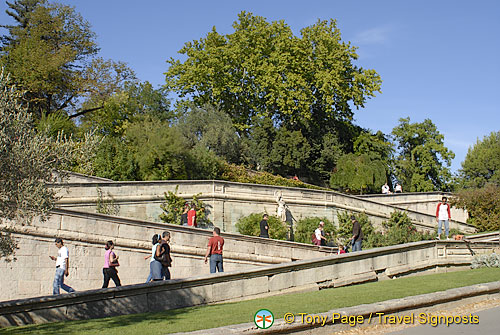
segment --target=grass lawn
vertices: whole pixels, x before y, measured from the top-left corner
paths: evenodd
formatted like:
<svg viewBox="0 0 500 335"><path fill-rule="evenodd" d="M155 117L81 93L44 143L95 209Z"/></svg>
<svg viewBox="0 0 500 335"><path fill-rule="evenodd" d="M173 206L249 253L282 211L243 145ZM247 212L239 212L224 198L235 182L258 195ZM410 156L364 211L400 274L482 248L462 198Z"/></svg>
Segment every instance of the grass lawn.
<svg viewBox="0 0 500 335"><path fill-rule="evenodd" d="M115 334L121 335L134 334L161 334L212 328L226 325L252 322L255 312L263 307L272 311L276 319L282 318L285 313L316 313L325 312L333 309L440 291L460 287L500 280L500 268L482 268L473 270L409 277L305 293L297 293L232 303L185 308L157 313L138 314L85 321L73 321L30 326L14 327L0 329L0 334Z"/></svg>

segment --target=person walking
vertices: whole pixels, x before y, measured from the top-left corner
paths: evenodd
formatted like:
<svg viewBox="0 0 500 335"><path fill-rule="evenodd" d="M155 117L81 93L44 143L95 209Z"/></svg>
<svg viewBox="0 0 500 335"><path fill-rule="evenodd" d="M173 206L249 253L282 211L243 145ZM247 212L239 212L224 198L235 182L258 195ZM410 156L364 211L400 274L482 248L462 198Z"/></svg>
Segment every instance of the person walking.
<svg viewBox="0 0 500 335"><path fill-rule="evenodd" d="M259 237L268 238L269 238L269 230L268 219L268 215L264 213L263 218L260 223L260 233Z"/></svg>
<svg viewBox="0 0 500 335"><path fill-rule="evenodd" d="M58 249L58 253L57 257L49 256L49 258L56 262L56 270L54 279L53 284L53 294L56 295L60 294L60 290L61 288L69 293L76 291L73 288L65 284L64 283L64 276L69 276L69 252L66 246L65 247L63 241L60 237L55 239L55 244Z"/></svg>
<svg viewBox="0 0 500 335"><path fill-rule="evenodd" d="M150 271L146 281L146 283L149 283L152 279L152 274L153 272L152 267L152 263L154 260L154 258L156 250L157 245L161 239L161 235L159 234L154 234L152 238L152 245L151 254L145 257L144 259L146 260L149 258L151 258L150 263Z"/></svg>
<svg viewBox="0 0 500 335"><path fill-rule="evenodd" d="M442 231L442 224L444 224L446 239L449 240L449 220L451 220L451 215L450 206L447 202L447 197L443 196L441 202L437 204L436 213L436 220L438 223L438 227L437 238L439 241Z"/></svg>
<svg viewBox="0 0 500 335"><path fill-rule="evenodd" d="M107 288L109 284L111 278L114 282L116 287L122 286L120 280L118 276L118 272L116 268L119 266L118 257L113 251L114 247L114 244L112 240L106 242L105 247L106 252L105 253L104 260L103 273L104 279L102 288Z"/></svg>
<svg viewBox="0 0 500 335"><path fill-rule="evenodd" d="M224 242L224 239L220 235L220 227L215 227L213 231L213 235L208 242L208 246L204 261L207 263L208 257L210 257L210 273L216 273L216 271L220 272L224 272L223 267L223 258L222 254Z"/></svg>
<svg viewBox="0 0 500 335"><path fill-rule="evenodd" d="M324 234L324 222L322 221L320 221L318 227L315 231L315 240L313 241L315 245L320 246L326 246L326 242L327 240Z"/></svg>
<svg viewBox="0 0 500 335"><path fill-rule="evenodd" d="M353 225L353 228L352 232L353 236L351 237L352 245L352 252L359 251L363 250L362 249L363 231L362 233L361 227L355 216L353 216L355 215L351 216L351 221Z"/></svg>
<svg viewBox="0 0 500 335"><path fill-rule="evenodd" d="M172 277L168 268L171 267L172 261L170 254L170 248L169 244L170 238L170 234L167 230L162 233L162 238L159 242L156 247L155 254L154 258L156 259L152 263L152 277L153 281L157 281L165 279L168 280Z"/></svg>

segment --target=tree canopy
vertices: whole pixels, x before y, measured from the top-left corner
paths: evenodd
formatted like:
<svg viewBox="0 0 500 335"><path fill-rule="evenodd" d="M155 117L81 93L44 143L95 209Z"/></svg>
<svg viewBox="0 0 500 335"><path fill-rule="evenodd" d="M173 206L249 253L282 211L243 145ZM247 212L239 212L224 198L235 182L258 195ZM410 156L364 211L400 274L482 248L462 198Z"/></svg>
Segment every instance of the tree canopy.
<svg viewBox="0 0 500 335"><path fill-rule="evenodd" d="M397 144L397 154L395 158L395 173L404 186L406 190L415 192L438 191L449 191L451 187L451 173L449 168L452 160L455 156L453 152L444 146L444 137L430 119L426 119L421 123L410 123L410 117L399 119L399 125L394 128L392 133Z"/></svg>
<svg viewBox="0 0 500 335"><path fill-rule="evenodd" d="M482 187L487 183L493 183L500 187L500 131L498 132L493 132L483 138L483 140L478 140L476 144L469 149L465 159L462 163L462 168L459 172L460 182L462 186L466 188L477 187Z"/></svg>

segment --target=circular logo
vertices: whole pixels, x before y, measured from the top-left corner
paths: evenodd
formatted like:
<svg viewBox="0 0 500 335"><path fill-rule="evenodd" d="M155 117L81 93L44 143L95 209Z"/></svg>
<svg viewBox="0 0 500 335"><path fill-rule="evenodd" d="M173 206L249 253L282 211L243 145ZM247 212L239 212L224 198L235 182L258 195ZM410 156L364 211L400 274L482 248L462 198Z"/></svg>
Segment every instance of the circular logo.
<svg viewBox="0 0 500 335"><path fill-rule="evenodd" d="M273 325L274 321L274 317L271 311L270 311L266 309L261 309L255 313L254 320L255 325L259 328L262 329L267 329L271 327Z"/></svg>

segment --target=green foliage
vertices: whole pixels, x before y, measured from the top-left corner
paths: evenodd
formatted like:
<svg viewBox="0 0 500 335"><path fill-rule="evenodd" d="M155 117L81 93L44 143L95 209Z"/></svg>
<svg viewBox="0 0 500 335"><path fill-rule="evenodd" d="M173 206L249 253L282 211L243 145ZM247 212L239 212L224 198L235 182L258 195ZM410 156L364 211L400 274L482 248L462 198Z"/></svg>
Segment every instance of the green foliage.
<svg viewBox="0 0 500 335"><path fill-rule="evenodd" d="M434 238L435 234L424 233L418 232L414 226L412 225L411 220L408 216L406 212L396 211L391 214L391 218L387 221L383 222L384 232L383 236L380 240L380 246L387 246L406 243L415 242L423 240L430 240Z"/></svg>
<svg viewBox="0 0 500 335"><path fill-rule="evenodd" d="M175 192L167 191L169 192L164 193L165 198L165 202L159 206L163 211L159 217L163 222L171 224L181 224L181 215L183 211L186 200L183 198L177 195L178 188L177 186Z"/></svg>
<svg viewBox="0 0 500 335"><path fill-rule="evenodd" d="M66 113L59 111L47 115L43 114L41 118L37 124L37 130L43 132L49 136L55 138L62 132L64 134L69 136L73 135L77 132L77 128L73 121L69 119Z"/></svg>
<svg viewBox="0 0 500 335"><path fill-rule="evenodd" d="M387 166L384 162L378 159L372 159L366 154L359 155L351 153L346 155L341 156L331 176L330 183L331 187L335 189L340 189L346 192L358 193L377 193L381 186L386 182Z"/></svg>
<svg viewBox="0 0 500 335"><path fill-rule="evenodd" d="M14 239L12 235L12 231L6 228L0 228L0 259L4 258L3 259L4 261L9 262L17 259L11 257L15 252L16 249L18 249L16 240Z"/></svg>
<svg viewBox="0 0 500 335"><path fill-rule="evenodd" d="M325 237L329 240L334 240L336 231L335 227L332 222L325 218L313 217L300 219L296 224L294 234L294 238L296 242L312 244L312 235L318 227L320 221L324 221L324 229Z"/></svg>
<svg viewBox="0 0 500 335"><path fill-rule="evenodd" d="M365 213L351 213L346 211L342 211L337 213L337 217L339 224L339 229L337 234L339 242L344 245L347 245L350 239L353 235L352 230L353 225L351 220L351 216L354 215L359 223L364 236L363 241L363 248L366 249L376 247L378 246L378 239L381 233L375 232L374 228L368 217Z"/></svg>
<svg viewBox="0 0 500 335"><path fill-rule="evenodd" d="M350 118L352 115L349 103L361 108L367 99L380 89L381 79L375 71L359 68L352 63L357 57L354 47L342 42L335 21L319 21L315 24L301 30L301 37L296 37L289 26L282 21L268 23L263 17L255 16L250 13L241 12L233 26L235 32L222 36L214 29L204 38L187 43L178 53L187 55L187 59L182 63L173 59L169 60L170 66L166 74L167 86L182 97L190 95L199 106L208 103L220 105L222 109L230 113L239 130L245 129L253 116L269 117L280 122L294 122L316 118L315 113L322 113L324 118Z"/></svg>
<svg viewBox="0 0 500 335"><path fill-rule="evenodd" d="M202 147L229 162L235 163L239 161L240 157L240 140L228 114L214 107L208 105L201 108L191 105L189 109L185 111L178 121L177 127L185 138L191 147Z"/></svg>
<svg viewBox="0 0 500 335"><path fill-rule="evenodd" d="M486 184L483 188L475 189L477 188L465 189L458 192L455 197L451 199L451 204L456 207L466 209L469 214L469 219L466 221L477 228L479 232L500 230L500 186L493 184Z"/></svg>
<svg viewBox="0 0 500 335"><path fill-rule="evenodd" d="M177 195L178 188L177 186L175 192L169 191L165 193L164 192L165 202L159 206L163 211L159 217L163 222L171 224L181 224L181 215L183 211L185 204L188 204L187 200ZM199 194L194 195L190 205L195 205L197 227L202 228L208 228L214 225L212 223L209 219L207 214L209 214L207 206L198 198L202 193L197 193Z"/></svg>
<svg viewBox="0 0 500 335"><path fill-rule="evenodd" d="M496 132L492 132L489 136L485 136L482 141L478 140L476 144L468 150L467 156L462 164L462 168L459 173L461 186L468 188L481 188L487 183L492 183L500 186L500 131Z"/></svg>
<svg viewBox="0 0 500 335"><path fill-rule="evenodd" d="M11 6L15 12L8 13L20 24L9 29L9 35L2 38L10 42L2 46L2 55L0 62L13 77L14 83L26 91L24 98L29 104L30 111L38 118L44 113L49 114L53 112L74 106L79 96L87 90L88 83L85 75L88 62L98 51L95 41L95 35L90 29L90 25L72 7L59 4L50 4L44 1L27 1L29 7L19 6Z"/></svg>
<svg viewBox="0 0 500 335"><path fill-rule="evenodd" d="M320 21L301 30L300 36L295 36L290 27L282 21L268 22L262 17L242 12L233 26L234 32L222 36L214 29L201 39L186 43L179 53L187 56L184 62L172 59L166 75L166 88L175 92L182 98L191 99L197 106L214 105L229 115L241 139L242 148L238 161L231 157L230 162L244 163L257 170L282 175L296 175L308 182L326 186L331 172L343 150L352 148L352 140L359 131L351 122L353 116L352 107L360 107L380 89L381 81L378 73L354 65L356 58L355 47L343 42L335 21Z"/></svg>
<svg viewBox="0 0 500 335"><path fill-rule="evenodd" d="M444 136L440 134L435 125L428 118L421 123L410 123L410 118L400 119L400 124L394 128L392 132L399 150L395 160L396 177L400 180L407 190L411 192L442 191L449 191L451 187L451 175L450 170L451 160L454 158L455 154L444 146Z"/></svg>
<svg viewBox="0 0 500 335"><path fill-rule="evenodd" d="M119 208L117 204L116 206L114 199L110 193L108 191L107 198L104 198L101 188L97 187L96 189L97 195L96 208L96 212L101 214L112 215L117 215L119 212Z"/></svg>
<svg viewBox="0 0 500 335"><path fill-rule="evenodd" d="M500 266L500 255L495 253L490 253L492 254L488 254L478 255L474 256L471 263L471 268L474 269L485 267L495 267L499 268Z"/></svg>
<svg viewBox="0 0 500 335"><path fill-rule="evenodd" d="M48 136L42 131L36 132L30 113L20 104L21 94L10 85L7 79L1 71L0 76L0 172L0 218L17 219L29 222L34 216L39 215L43 220L47 217L50 211L55 206L56 195L53 189L46 187L46 184L56 182L59 177L64 177L63 169L68 169L75 165L88 167L86 159L90 156L95 143L87 136L82 142L76 142L60 135L55 138ZM7 255L15 250L8 235L2 235L2 255ZM88 155L82 157L82 153Z"/></svg>
<svg viewBox="0 0 500 335"><path fill-rule="evenodd" d="M94 162L95 174L98 176L114 180L119 180L123 181L128 180L139 180L139 168L137 163L134 158L134 153L124 141L118 137L106 136L98 148Z"/></svg>
<svg viewBox="0 0 500 335"><path fill-rule="evenodd" d="M222 175L220 175L220 179L230 181L244 183L260 184L280 186L293 187L307 188L314 189L325 189L314 185L306 184L298 180L284 178L280 176L276 176L267 172L258 172L249 170L243 166L239 166L231 164L225 164L224 169Z"/></svg>
<svg viewBox="0 0 500 335"><path fill-rule="evenodd" d="M260 223L262 219L263 213L254 213L252 214L239 218L236 224L236 227L239 233L250 236L260 236ZM286 226L279 218L275 216L269 215L268 223L269 227L269 234L270 238L280 240L286 240L287 238L288 230Z"/></svg>

